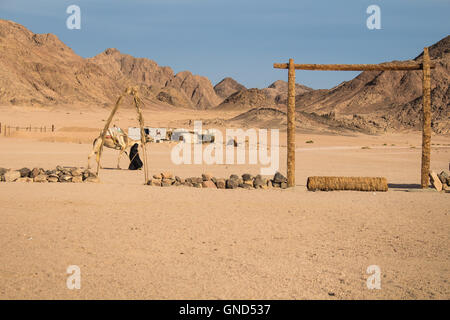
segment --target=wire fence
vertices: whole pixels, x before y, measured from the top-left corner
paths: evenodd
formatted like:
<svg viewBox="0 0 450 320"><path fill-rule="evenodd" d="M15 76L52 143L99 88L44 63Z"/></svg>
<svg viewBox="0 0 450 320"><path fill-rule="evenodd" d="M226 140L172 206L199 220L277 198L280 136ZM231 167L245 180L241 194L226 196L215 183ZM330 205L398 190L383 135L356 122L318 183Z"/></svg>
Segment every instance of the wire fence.
<svg viewBox="0 0 450 320"><path fill-rule="evenodd" d="M4 137L11 136L12 133L17 132L43 132L41 133L49 132L53 132L55 131L55 127L53 124L49 126L31 126L33 125L25 126L17 126L2 124L0 121L0 136L3 135Z"/></svg>

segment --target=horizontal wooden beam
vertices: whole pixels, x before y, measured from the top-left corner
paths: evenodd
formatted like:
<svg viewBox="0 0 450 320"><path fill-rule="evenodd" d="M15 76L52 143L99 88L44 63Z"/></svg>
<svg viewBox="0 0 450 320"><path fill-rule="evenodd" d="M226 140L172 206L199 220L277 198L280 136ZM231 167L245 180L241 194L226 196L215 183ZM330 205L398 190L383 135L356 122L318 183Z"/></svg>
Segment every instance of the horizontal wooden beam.
<svg viewBox="0 0 450 320"><path fill-rule="evenodd" d="M377 64L295 64L295 69L300 70L310 70L333 71L396 71L419 70L423 70L423 63L412 62L393 62ZM288 63L274 63L274 68L281 69L288 69ZM435 68L435 63L430 64L431 69Z"/></svg>

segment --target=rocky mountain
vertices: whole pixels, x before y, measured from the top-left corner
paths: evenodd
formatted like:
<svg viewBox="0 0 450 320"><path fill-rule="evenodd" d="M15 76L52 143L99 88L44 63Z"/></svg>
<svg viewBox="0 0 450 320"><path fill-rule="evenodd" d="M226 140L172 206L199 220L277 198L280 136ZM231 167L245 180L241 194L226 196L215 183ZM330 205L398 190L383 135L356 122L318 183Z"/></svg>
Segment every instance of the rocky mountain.
<svg viewBox="0 0 450 320"><path fill-rule="evenodd" d="M227 77L214 86L214 89L217 95L223 100L235 93L239 91L246 90L246 87L229 77Z"/></svg>
<svg viewBox="0 0 450 320"><path fill-rule="evenodd" d="M144 58L136 58L129 55L120 53L117 49L108 49L94 57L85 59L77 55L54 35L50 34L35 34L21 25L11 21L0 20L0 104L27 105L85 104L94 105L107 105L113 103L121 91L128 85L138 85L144 102L160 103L164 105L169 105L202 109L214 107L222 101L216 94L210 81L204 77L193 75L187 71L176 74L168 67L162 67L152 60Z"/></svg>
<svg viewBox="0 0 450 320"><path fill-rule="evenodd" d="M249 89L243 89L239 91L236 91L227 97L216 109L225 110L236 110L245 109L249 110L253 108L260 108L273 107L283 102L287 97L287 92L288 84L286 81L278 80L270 85L269 87L262 89L253 88ZM296 84L296 93L301 93L313 91L312 89L300 84Z"/></svg>
<svg viewBox="0 0 450 320"><path fill-rule="evenodd" d="M322 115L328 114L337 119L363 119L368 126L375 127L381 130L394 130L405 128L420 129L421 125L422 91L422 71L371 71L361 73L351 81L343 82L338 86L329 90L317 90L299 94L296 98L296 108L301 111ZM445 133L450 133L449 83L450 65L450 35L430 47L430 57L436 64L436 68L432 70L432 124L434 132ZM421 62L422 54L413 60ZM286 99L281 102L286 104Z"/></svg>

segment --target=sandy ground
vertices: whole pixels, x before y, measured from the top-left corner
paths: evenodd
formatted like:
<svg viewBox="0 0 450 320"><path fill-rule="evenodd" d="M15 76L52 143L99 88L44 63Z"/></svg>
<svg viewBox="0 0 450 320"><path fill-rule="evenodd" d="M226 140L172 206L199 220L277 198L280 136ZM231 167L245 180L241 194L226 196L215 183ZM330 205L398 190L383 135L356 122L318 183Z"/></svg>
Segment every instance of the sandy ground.
<svg viewBox="0 0 450 320"><path fill-rule="evenodd" d="M420 191L414 188L420 182L421 134L416 132L375 136L346 136L311 134L297 134L296 188L286 190L215 190L180 187L162 188L144 186L143 171L114 170L118 152L106 149L99 184L50 184L0 183L0 299L80 299L84 298L205 299L450 299L450 195L431 191ZM12 137L0 137L0 167L19 169L25 167L85 166L92 140L108 115L106 110L93 111L76 108L69 110L13 109L1 109L1 122L12 125L57 126L56 133L32 133L14 132ZM170 144L151 144L149 148L150 174L168 170L182 177L196 176L206 171L225 178L232 173L260 173L257 165L175 165L170 161ZM387 193L334 192L308 192L305 187L307 177L313 175L386 176L391 187ZM174 126L188 119L213 118L217 115L205 112L182 111L177 114L147 109L145 116L148 124ZM450 157L449 137L433 136L432 170L448 169ZM67 268L71 264L81 268L81 290L70 290L66 288ZM381 290L367 290L368 265L378 265L381 269ZM132 123L133 115L130 110L124 110L118 124L125 128ZM281 133L280 172L285 172L285 136ZM128 162L124 157L121 168L126 169Z"/></svg>

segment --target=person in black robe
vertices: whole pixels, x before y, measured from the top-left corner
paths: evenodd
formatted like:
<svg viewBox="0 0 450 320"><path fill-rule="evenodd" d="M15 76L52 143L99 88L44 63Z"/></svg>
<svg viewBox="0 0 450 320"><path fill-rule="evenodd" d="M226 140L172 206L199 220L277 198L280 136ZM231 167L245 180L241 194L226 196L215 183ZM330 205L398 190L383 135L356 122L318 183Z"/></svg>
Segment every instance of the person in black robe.
<svg viewBox="0 0 450 320"><path fill-rule="evenodd" d="M143 164L139 156L139 152L138 149L139 145L136 143L131 147L129 156L130 160L129 170L137 170L142 168Z"/></svg>

